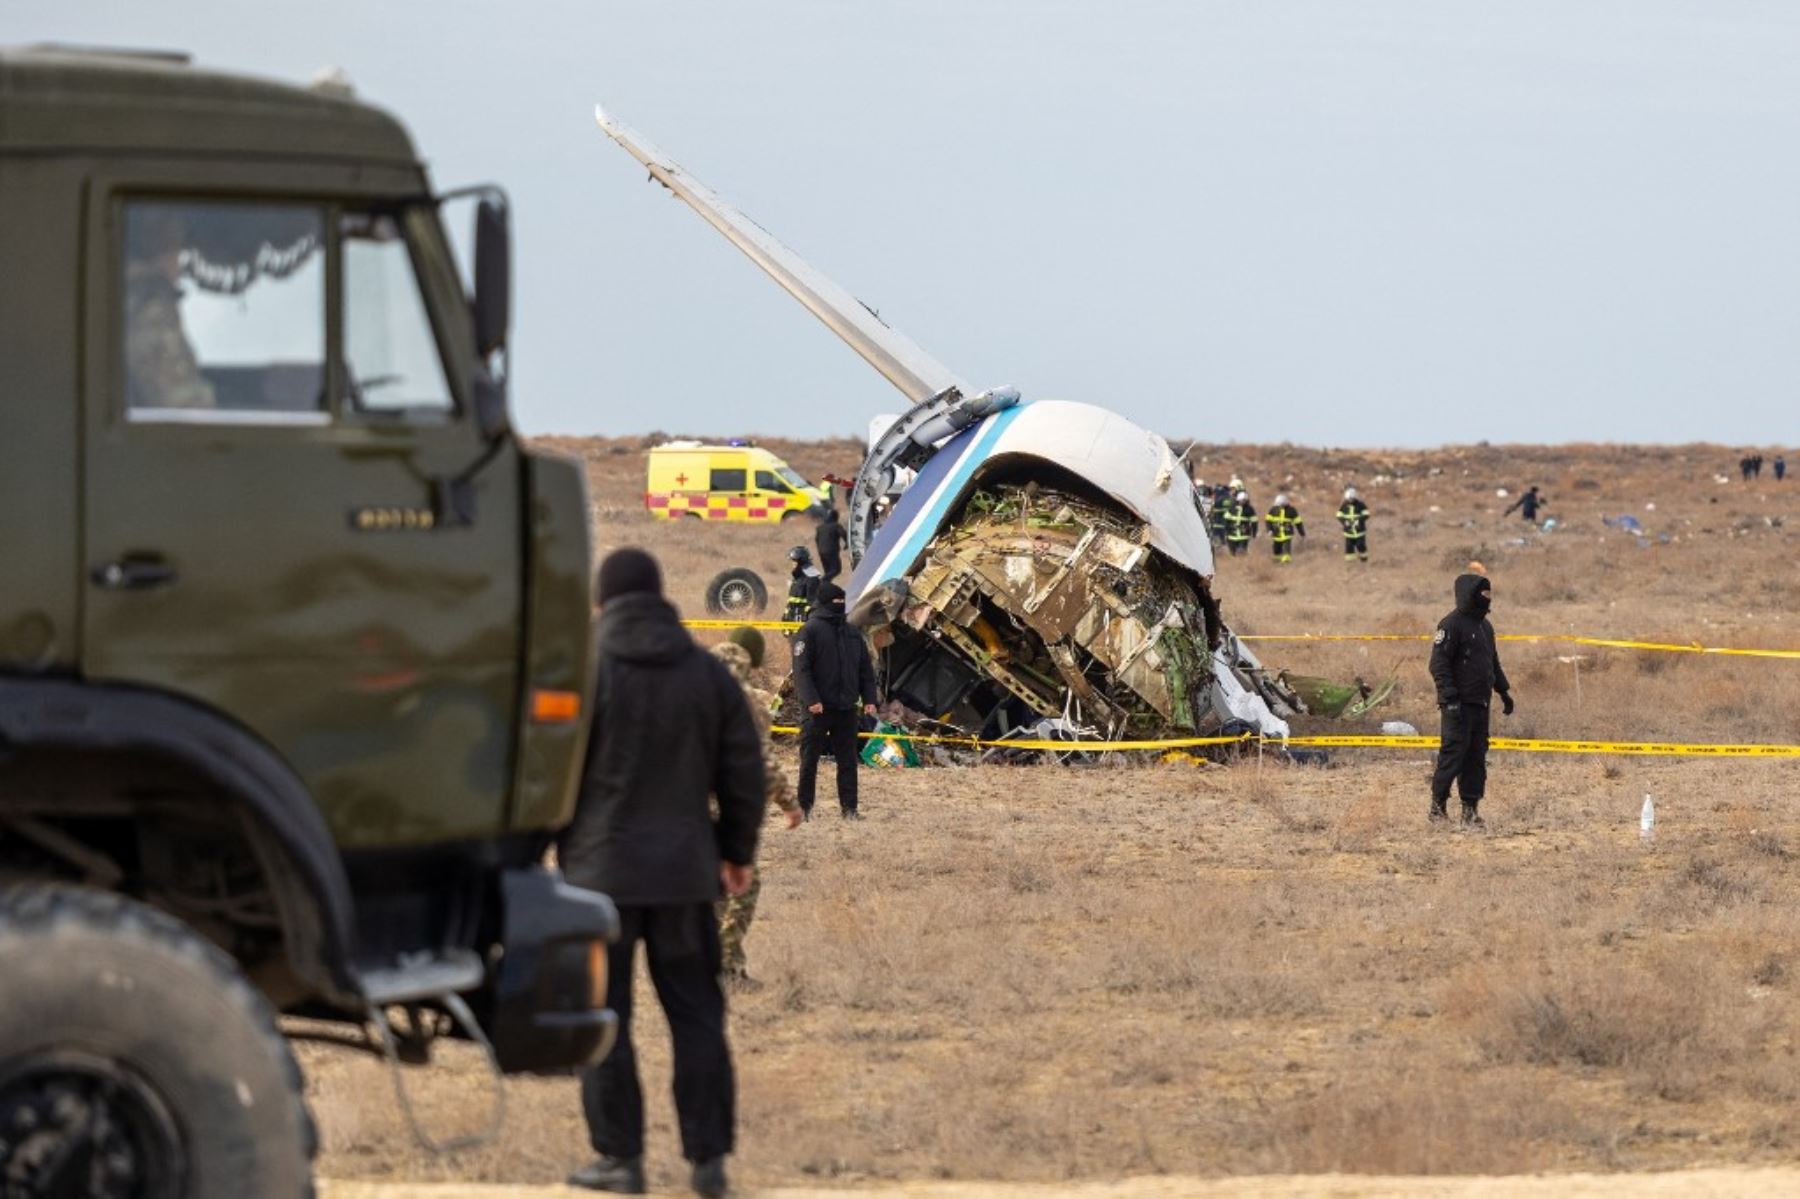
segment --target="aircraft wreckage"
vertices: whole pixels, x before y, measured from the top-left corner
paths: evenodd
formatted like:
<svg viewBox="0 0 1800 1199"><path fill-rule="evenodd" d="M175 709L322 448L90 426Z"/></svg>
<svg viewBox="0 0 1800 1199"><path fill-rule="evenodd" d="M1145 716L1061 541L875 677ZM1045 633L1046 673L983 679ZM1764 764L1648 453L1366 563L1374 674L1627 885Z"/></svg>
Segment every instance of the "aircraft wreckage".
<svg viewBox="0 0 1800 1199"><path fill-rule="evenodd" d="M1388 693L1274 674L1230 631L1213 591L1213 550L1188 474L1162 437L1098 406L1062 401L1024 402L1013 388L976 391L633 131L597 109L599 127L844 340L912 401L913 406L872 443L849 495L850 616L880 653L885 692L917 715L973 735L1117 740L1241 730L1284 739L1295 713L1361 715Z"/></svg>

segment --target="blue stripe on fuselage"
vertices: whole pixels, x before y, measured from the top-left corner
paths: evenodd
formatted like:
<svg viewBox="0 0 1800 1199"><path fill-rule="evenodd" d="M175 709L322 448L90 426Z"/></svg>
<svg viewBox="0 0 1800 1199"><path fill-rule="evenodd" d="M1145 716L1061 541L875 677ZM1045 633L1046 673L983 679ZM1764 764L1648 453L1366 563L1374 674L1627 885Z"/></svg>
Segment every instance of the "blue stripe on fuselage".
<svg viewBox="0 0 1800 1199"><path fill-rule="evenodd" d="M864 562L872 567L869 579L853 578L853 593L858 597L871 587L889 579L905 576L940 528L942 521L967 486L975 471L984 464L1001 434L1026 406L1017 404L983 420L940 449L902 499L881 532L893 528L903 537L899 549L891 553L883 552L880 534ZM951 463L942 481L933 487L928 476L940 461ZM922 512L909 519L907 502L917 495ZM960 453L955 450L957 441L967 441Z"/></svg>

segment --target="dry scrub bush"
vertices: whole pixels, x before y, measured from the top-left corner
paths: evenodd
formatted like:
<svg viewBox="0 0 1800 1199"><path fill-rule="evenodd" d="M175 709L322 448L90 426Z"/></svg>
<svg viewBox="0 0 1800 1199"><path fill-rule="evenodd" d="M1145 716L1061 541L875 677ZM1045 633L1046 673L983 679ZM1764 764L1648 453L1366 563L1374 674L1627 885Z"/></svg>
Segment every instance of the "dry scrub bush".
<svg viewBox="0 0 1800 1199"><path fill-rule="evenodd" d="M1736 1092L1762 1101L1795 1092L1794 1049L1783 1033L1798 1015L1784 955L1769 947L1786 945L1800 928L1795 880L1770 852L1771 836L1755 830L1709 850L1694 850L1657 863L1617 853L1594 860L1587 884L1510 907L1518 928L1487 961L1466 967L1446 988L1442 1005L1486 1061L1616 1073L1638 1092L1687 1103Z"/></svg>
<svg viewBox="0 0 1800 1199"><path fill-rule="evenodd" d="M1668 1099L1695 1099L1711 1072L1740 1063L1759 1040L1763 1030L1740 986L1723 982L1691 951L1673 949L1647 962L1599 959L1590 953L1558 952L1536 963L1517 963L1503 975L1489 967L1465 984L1461 1016L1485 1057L1494 1062L1587 1067L1621 1070L1632 1083Z"/></svg>
<svg viewBox="0 0 1800 1199"><path fill-rule="evenodd" d="M1340 1079L1319 1095L1242 1129L1268 1171L1286 1173L1365 1173L1399 1175L1515 1173L1549 1168L1558 1161L1557 1145L1571 1140L1593 1140L1598 1134L1580 1114L1548 1091L1534 1071L1471 1071L1429 1067L1419 1072L1388 1070Z"/></svg>
<svg viewBox="0 0 1800 1199"><path fill-rule="evenodd" d="M1101 953L1099 975L1088 982L1113 995L1162 994L1183 1008L1221 1019L1291 1016L1317 1011L1324 1002L1312 961L1292 955L1252 917L1255 906L1236 890L1189 893L1173 889L1119 896L1119 936Z"/></svg>

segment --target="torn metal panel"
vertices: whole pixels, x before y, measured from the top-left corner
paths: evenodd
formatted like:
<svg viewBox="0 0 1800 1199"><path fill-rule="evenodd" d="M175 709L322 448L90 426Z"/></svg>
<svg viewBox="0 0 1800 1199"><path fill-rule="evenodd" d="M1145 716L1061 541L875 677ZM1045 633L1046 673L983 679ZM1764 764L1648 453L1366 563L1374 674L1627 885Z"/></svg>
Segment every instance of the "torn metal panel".
<svg viewBox="0 0 1800 1199"><path fill-rule="evenodd" d="M1193 684L1209 675L1199 582L1148 546L1146 528L1100 502L1030 484L978 490L969 496L958 518L927 544L923 562L905 583L910 600L901 619L909 629L947 643L1039 716L1058 715L1073 696L1087 719L1138 733L1164 728L1195 729L1202 707Z"/></svg>
<svg viewBox="0 0 1800 1199"><path fill-rule="evenodd" d="M967 631L953 623L946 621L932 626L932 633L948 641L1014 696L1040 715L1053 716L1060 712L1062 706L1017 676L999 659L976 642Z"/></svg>
<svg viewBox="0 0 1800 1199"><path fill-rule="evenodd" d="M1392 675L1380 684L1372 687L1359 677L1348 685L1317 677L1294 675L1284 670L1277 673L1277 680L1299 697L1308 713L1331 718L1358 718L1389 698L1397 683L1397 675Z"/></svg>

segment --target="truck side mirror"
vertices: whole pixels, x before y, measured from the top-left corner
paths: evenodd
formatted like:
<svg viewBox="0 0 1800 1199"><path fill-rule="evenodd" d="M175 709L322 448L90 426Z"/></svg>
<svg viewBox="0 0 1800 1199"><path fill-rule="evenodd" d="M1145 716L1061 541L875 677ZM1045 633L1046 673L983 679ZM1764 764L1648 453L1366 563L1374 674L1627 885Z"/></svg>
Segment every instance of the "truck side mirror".
<svg viewBox="0 0 1800 1199"><path fill-rule="evenodd" d="M475 267L473 314L477 351L484 359L505 348L510 321L510 231L506 207L492 199L482 199L477 207L475 221L474 257Z"/></svg>

